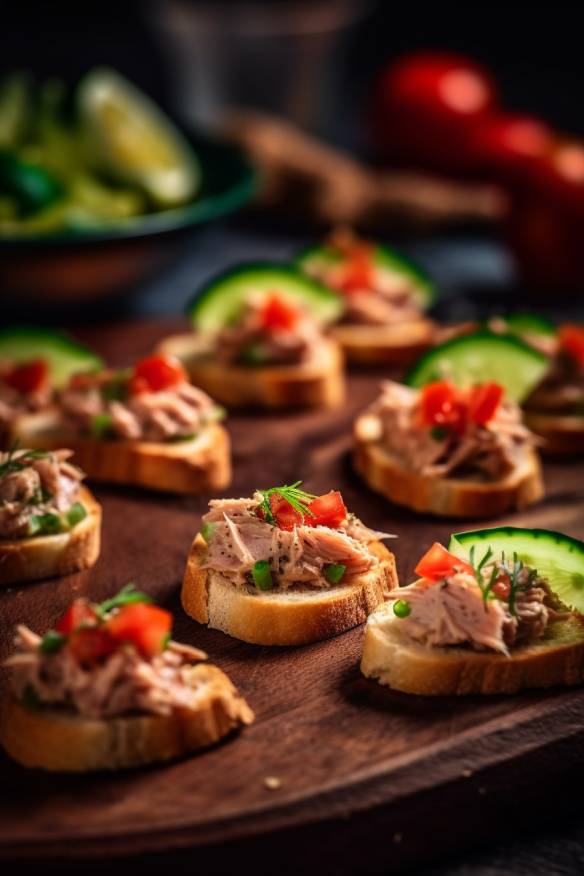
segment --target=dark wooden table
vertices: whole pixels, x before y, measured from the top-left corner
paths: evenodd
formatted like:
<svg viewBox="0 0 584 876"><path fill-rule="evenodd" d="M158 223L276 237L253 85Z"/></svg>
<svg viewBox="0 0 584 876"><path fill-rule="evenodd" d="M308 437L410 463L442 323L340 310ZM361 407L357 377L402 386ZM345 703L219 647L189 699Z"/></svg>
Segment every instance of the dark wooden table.
<svg viewBox="0 0 584 876"><path fill-rule="evenodd" d="M171 865L180 873L195 861L204 872L231 872L247 857L258 872L298 870L340 872L390 872L449 852L512 827L516 831L545 811L558 787L577 787L582 779L581 752L584 739L584 690L558 690L507 697L431 700L392 693L361 677L358 667L363 631L361 627L333 640L298 649L272 649L249 646L192 623L181 611L178 594L187 551L209 497L181 498L119 488L95 488L104 508L103 550L97 566L89 572L7 590L0 597L2 657L9 651L12 625L21 620L40 632L55 620L75 593L103 599L131 579L176 613L175 637L202 646L232 677L257 712L257 722L240 735L203 754L164 767L112 775L54 776L25 771L1 758L0 858L53 860L63 870L84 858L84 869L103 872L103 860L137 855L144 870ZM372 526L399 534L394 544L401 580L408 581L418 556L431 543L466 525L416 516L388 504L362 485L350 466L350 426L356 412L374 398L381 374L361 373L350 375L348 404L334 413L251 414L228 418L234 451L234 482L225 495L250 495L254 488L301 479L314 493L340 487L348 506ZM584 464L546 464L547 497L541 505L500 522L552 527L583 538ZM115 364L125 364L151 349L154 342L179 324L167 323L120 324L84 332L82 337ZM278 790L266 789L265 777L276 776L282 781Z"/></svg>

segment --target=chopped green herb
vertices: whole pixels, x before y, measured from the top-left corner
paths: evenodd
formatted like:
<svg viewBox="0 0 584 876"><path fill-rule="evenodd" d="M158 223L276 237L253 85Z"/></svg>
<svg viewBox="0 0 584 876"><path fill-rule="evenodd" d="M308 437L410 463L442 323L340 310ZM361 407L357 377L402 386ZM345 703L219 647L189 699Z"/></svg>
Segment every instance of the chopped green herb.
<svg viewBox="0 0 584 876"><path fill-rule="evenodd" d="M11 473L21 471L30 466L33 461L50 456L50 451L38 450L32 450L22 451L18 456L18 441L10 448L6 459L0 465L0 479Z"/></svg>
<svg viewBox="0 0 584 876"><path fill-rule="evenodd" d="M326 579L331 583L335 584L340 582L344 575L346 570L346 565L342 564L331 564L326 566L324 571Z"/></svg>
<svg viewBox="0 0 584 876"><path fill-rule="evenodd" d="M93 436L100 439L105 438L111 432L112 422L112 418L110 414L106 413L100 413L92 417L90 429Z"/></svg>
<svg viewBox="0 0 584 876"><path fill-rule="evenodd" d="M172 443L185 442L193 440L196 436L198 432L190 432L190 433L179 435L172 436L169 440Z"/></svg>
<svg viewBox="0 0 584 876"><path fill-rule="evenodd" d="M216 524L211 523L204 521L201 526L201 535L207 544L208 544L212 536L215 529Z"/></svg>
<svg viewBox="0 0 584 876"><path fill-rule="evenodd" d="M66 518L68 523L71 528L75 527L80 522L87 517L87 512L82 503L76 501L66 513Z"/></svg>
<svg viewBox="0 0 584 876"><path fill-rule="evenodd" d="M258 510L261 509L265 520L270 523L275 523L275 519L271 509L270 497L274 495L278 495L288 502L299 514L303 519L306 515L315 516L309 507L310 502L317 497L298 488L303 481L298 481L291 485L285 485L258 491L262 497Z"/></svg>
<svg viewBox="0 0 584 876"><path fill-rule="evenodd" d="M261 591L265 591L270 590L273 586L273 581L269 562L264 560L256 562L252 568L252 576L256 587Z"/></svg>
<svg viewBox="0 0 584 876"><path fill-rule="evenodd" d="M65 636L54 630L49 630L42 638L39 648L43 654L54 654L61 650L65 642Z"/></svg>
<svg viewBox="0 0 584 876"><path fill-rule="evenodd" d="M114 400L121 401L126 399L128 394L128 382L130 375L129 371L120 371L113 376L101 389L101 393L104 399L112 401Z"/></svg>
<svg viewBox="0 0 584 876"><path fill-rule="evenodd" d="M57 514L48 512L43 514L30 516L29 525L29 536L59 534L65 529L61 516Z"/></svg>
<svg viewBox="0 0 584 876"><path fill-rule="evenodd" d="M393 609L394 613L398 618L403 619L407 618L411 613L411 606L409 602L405 600L401 599L394 602Z"/></svg>
<svg viewBox="0 0 584 876"><path fill-rule="evenodd" d="M265 364L268 360L265 349L259 345L254 345L242 351L239 358L242 364L250 366L256 366Z"/></svg>
<svg viewBox="0 0 584 876"><path fill-rule="evenodd" d="M434 426L430 431L431 437L437 441L441 441L445 440L448 436L448 430L443 426Z"/></svg>
<svg viewBox="0 0 584 876"><path fill-rule="evenodd" d="M153 603L152 598L147 594L136 590L133 583L129 583L122 588L119 593L97 605L94 606L97 613L102 618L114 609L130 604L142 602L147 603Z"/></svg>
<svg viewBox="0 0 584 876"><path fill-rule="evenodd" d="M162 642L162 650L166 650L168 647L170 643L171 639L171 633L169 632L164 635Z"/></svg>

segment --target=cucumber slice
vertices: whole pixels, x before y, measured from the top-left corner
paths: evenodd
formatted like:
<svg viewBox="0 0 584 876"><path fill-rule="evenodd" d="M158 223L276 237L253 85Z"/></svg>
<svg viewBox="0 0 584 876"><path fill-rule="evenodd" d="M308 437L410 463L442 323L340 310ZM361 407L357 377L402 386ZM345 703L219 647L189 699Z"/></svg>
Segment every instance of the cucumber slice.
<svg viewBox="0 0 584 876"><path fill-rule="evenodd" d="M489 381L497 382L505 388L508 397L519 402L526 398L543 377L548 367L548 358L517 338L483 331L477 333L456 338L434 348L421 357L406 376L405 383L413 387L421 387L430 382L442 379L449 379L460 386Z"/></svg>
<svg viewBox="0 0 584 876"><path fill-rule="evenodd" d="M374 251L374 262L376 266L389 272L407 277L412 283L415 297L421 308L426 309L432 304L436 297L436 291L433 283L428 275L416 264L392 249L381 244L375 244ZM295 262L302 270L306 270L312 265L322 265L326 267L341 262L343 257L333 247L325 245L314 245L303 250L296 256Z"/></svg>
<svg viewBox="0 0 584 876"><path fill-rule="evenodd" d="M556 331L555 325L547 319L537 314L519 313L507 315L503 319L510 333L519 337L526 333L534 335L553 336Z"/></svg>
<svg viewBox="0 0 584 876"><path fill-rule="evenodd" d="M343 302L340 296L291 266L267 262L241 264L215 277L203 287L188 307L187 312L194 326L203 333L214 333L236 318L246 299L253 294L274 292L298 302L311 312L322 325L339 319L343 309Z"/></svg>
<svg viewBox="0 0 584 876"><path fill-rule="evenodd" d="M0 361L4 359L15 362L23 362L39 358L45 360L49 365L52 384L57 388L63 386L74 372L94 370L102 366L102 360L89 350L78 344L65 335L48 329L29 327L10 327L0 331Z"/></svg>
<svg viewBox="0 0 584 876"><path fill-rule="evenodd" d="M121 182L137 185L143 189L157 205L164 208L184 203L194 197L200 185L200 170L198 161L186 139L154 102L115 71L105 68L97 68L89 72L79 85L78 97L80 117L87 148L96 165L109 173Z"/></svg>
<svg viewBox="0 0 584 876"><path fill-rule="evenodd" d="M491 529L461 532L452 535L450 539L449 550L459 557L469 559L470 549L474 544L476 556L480 559L490 546L496 556L504 552L507 557L512 557L515 551L519 558L529 566L536 569L541 576L547 579L552 590L566 604L584 614L584 543L574 538L552 530L509 527L500 527Z"/></svg>
<svg viewBox="0 0 584 876"><path fill-rule="evenodd" d="M24 216L36 213L59 200L64 196L64 190L59 180L41 166L24 160L14 153L6 151L0 151L0 193L12 196L17 202L20 214Z"/></svg>

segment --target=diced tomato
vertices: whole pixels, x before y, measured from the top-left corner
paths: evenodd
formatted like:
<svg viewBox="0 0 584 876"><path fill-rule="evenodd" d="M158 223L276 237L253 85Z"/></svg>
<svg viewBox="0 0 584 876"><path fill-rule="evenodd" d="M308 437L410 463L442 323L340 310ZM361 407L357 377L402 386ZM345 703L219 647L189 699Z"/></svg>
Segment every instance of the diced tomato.
<svg viewBox="0 0 584 876"><path fill-rule="evenodd" d="M105 623L104 627L113 640L119 643L125 642L133 644L144 656L151 657L162 652L172 627L172 615L168 611L153 605L145 603L132 603L123 607Z"/></svg>
<svg viewBox="0 0 584 876"><path fill-rule="evenodd" d="M11 372L5 378L5 382L12 388L24 395L32 393L39 390L45 386L49 377L49 369L47 363L41 359L37 359L15 366Z"/></svg>
<svg viewBox="0 0 584 876"><path fill-rule="evenodd" d="M504 393L503 387L496 383L492 382L472 387L469 392L468 401L468 416L470 421L479 425L485 425L493 418L498 408Z"/></svg>
<svg viewBox="0 0 584 876"><path fill-rule="evenodd" d="M559 328L558 337L561 349L568 353L580 366L584 367L584 327L576 324L567 324Z"/></svg>
<svg viewBox="0 0 584 876"><path fill-rule="evenodd" d="M91 388L95 382L94 374L80 372L72 375L69 380L69 388L75 390L86 390Z"/></svg>
<svg viewBox="0 0 584 876"><path fill-rule="evenodd" d="M508 599L510 595L511 590L511 586L509 576L504 573L499 579L493 586L492 591L495 595L501 599Z"/></svg>
<svg viewBox="0 0 584 876"><path fill-rule="evenodd" d="M185 371L179 360L172 356L162 355L152 355L142 360L135 366L134 371L129 383L130 393L135 394L160 391L184 382L188 379Z"/></svg>
<svg viewBox="0 0 584 876"><path fill-rule="evenodd" d="M277 525L280 529L291 530L296 526L301 525L303 521L302 515L286 500L278 494L272 494L270 497L270 506Z"/></svg>
<svg viewBox="0 0 584 876"><path fill-rule="evenodd" d="M347 517L347 510L340 492L336 491L332 491L314 499L309 505L309 509L313 516L307 514L305 518L305 523L312 526L322 525L337 529Z"/></svg>
<svg viewBox="0 0 584 876"><path fill-rule="evenodd" d="M81 626L95 624L97 616L94 610L86 599L82 598L78 598L73 601L59 620L56 625L55 629L60 633L64 635L68 635Z"/></svg>
<svg viewBox="0 0 584 876"><path fill-rule="evenodd" d="M68 646L78 662L84 665L90 665L106 657L115 651L118 644L103 625L91 627L83 627L73 632L68 638Z"/></svg>
<svg viewBox="0 0 584 876"><path fill-rule="evenodd" d="M415 568L415 572L421 577L434 581L440 580L454 573L455 570L461 570L469 572L473 571L470 564L451 553L439 543L435 542L425 555L420 560Z"/></svg>
<svg viewBox="0 0 584 876"><path fill-rule="evenodd" d="M374 285L375 279L372 248L369 244L358 243L343 268L338 285L339 289L348 294L357 292L370 290Z"/></svg>
<svg viewBox="0 0 584 876"><path fill-rule="evenodd" d="M260 314L260 320L263 327L269 330L285 330L292 329L297 325L300 315L298 309L282 297L276 293L272 293L263 304Z"/></svg>
<svg viewBox="0 0 584 876"><path fill-rule="evenodd" d="M466 425L466 406L459 390L451 383L447 381L436 381L425 386L422 390L420 398L420 413L423 424L432 427L443 427L461 433Z"/></svg>

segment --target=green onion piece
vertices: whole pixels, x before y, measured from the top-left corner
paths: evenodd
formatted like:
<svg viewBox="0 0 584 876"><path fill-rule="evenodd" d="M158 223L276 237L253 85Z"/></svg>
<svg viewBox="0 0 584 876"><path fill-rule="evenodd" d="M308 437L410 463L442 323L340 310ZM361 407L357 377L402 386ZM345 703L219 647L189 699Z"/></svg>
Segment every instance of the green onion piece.
<svg viewBox="0 0 584 876"><path fill-rule="evenodd" d="M66 513L66 517L67 521L72 528L76 526L80 522L87 517L87 512L82 503L76 501Z"/></svg>
<svg viewBox="0 0 584 876"><path fill-rule="evenodd" d="M210 523L203 521L200 532L203 538L208 545L215 529L216 524Z"/></svg>
<svg viewBox="0 0 584 876"><path fill-rule="evenodd" d="M65 642L65 636L54 630L49 630L42 639L39 648L43 654L54 654L61 650Z"/></svg>
<svg viewBox="0 0 584 876"><path fill-rule="evenodd" d="M104 385L101 390L102 397L108 400L117 400L121 401L127 398L128 392L128 382L130 374L128 371L122 371L113 376L109 382Z"/></svg>
<svg viewBox="0 0 584 876"><path fill-rule="evenodd" d="M273 581L269 562L265 560L261 560L256 562L252 568L252 576L256 587L261 591L265 591L270 590L273 586Z"/></svg>
<svg viewBox="0 0 584 876"><path fill-rule="evenodd" d="M251 346L240 353L240 359L243 364L250 366L264 365L267 361L266 351L261 346L256 345L257 346Z"/></svg>
<svg viewBox="0 0 584 876"><path fill-rule="evenodd" d="M172 443L186 442L194 440L194 439L198 433L196 432L191 432L186 434L173 436L168 440Z"/></svg>
<svg viewBox="0 0 584 876"><path fill-rule="evenodd" d="M222 420L226 418L227 413L226 409L222 405L214 404L210 410L206 414L206 418L207 422L217 422Z"/></svg>
<svg viewBox="0 0 584 876"><path fill-rule="evenodd" d="M63 531L64 528L62 519L58 514L50 513L34 515L29 520L29 536L53 534L57 534Z"/></svg>
<svg viewBox="0 0 584 876"><path fill-rule="evenodd" d="M111 430L112 418L110 414L106 413L101 413L92 417L90 429L93 436L100 439L105 438Z"/></svg>
<svg viewBox="0 0 584 876"><path fill-rule="evenodd" d="M325 578L331 583L335 584L340 582L344 575L346 570L346 565L342 564L331 564L326 566L324 570Z"/></svg>
<svg viewBox="0 0 584 876"><path fill-rule="evenodd" d="M437 441L441 441L445 440L448 435L448 430L443 426L434 426L430 432L432 438Z"/></svg>
<svg viewBox="0 0 584 876"><path fill-rule="evenodd" d="M412 609L410 603L405 600L401 599L394 602L393 609L394 613L398 618L403 619L407 618L410 614Z"/></svg>
<svg viewBox="0 0 584 876"><path fill-rule="evenodd" d="M35 688L29 684L24 690L22 695L21 702L24 707L34 711L37 711L41 706L41 700Z"/></svg>
<svg viewBox="0 0 584 876"><path fill-rule="evenodd" d="M163 651L167 649L170 643L171 639L171 633L169 632L164 635L162 642L162 649Z"/></svg>

